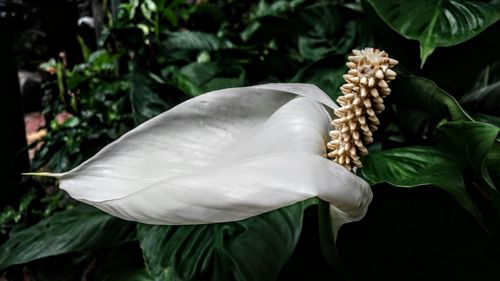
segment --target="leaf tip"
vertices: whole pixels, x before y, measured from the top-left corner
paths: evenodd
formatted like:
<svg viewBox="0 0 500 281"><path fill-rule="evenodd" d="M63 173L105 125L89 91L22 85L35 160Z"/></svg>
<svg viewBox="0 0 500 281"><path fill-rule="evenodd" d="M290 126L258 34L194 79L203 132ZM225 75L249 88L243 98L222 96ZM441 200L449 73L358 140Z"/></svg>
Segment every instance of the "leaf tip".
<svg viewBox="0 0 500 281"><path fill-rule="evenodd" d="M420 44L420 56L421 60L420 69L422 69L428 57L432 54L435 49L435 47L428 46Z"/></svg>

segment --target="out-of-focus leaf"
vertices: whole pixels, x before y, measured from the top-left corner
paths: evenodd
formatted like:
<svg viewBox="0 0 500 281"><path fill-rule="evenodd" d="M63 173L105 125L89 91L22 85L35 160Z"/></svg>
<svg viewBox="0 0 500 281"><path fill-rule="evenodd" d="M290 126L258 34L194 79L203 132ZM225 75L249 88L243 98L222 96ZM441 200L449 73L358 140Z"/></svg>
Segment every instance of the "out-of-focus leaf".
<svg viewBox="0 0 500 281"><path fill-rule="evenodd" d="M267 1L261 0L250 13L250 19L253 20L264 17L269 16L280 16L292 11L299 6L305 2L304 0L297 0L287 1L279 0L272 3L268 3Z"/></svg>
<svg viewBox="0 0 500 281"><path fill-rule="evenodd" d="M153 278L146 269L142 255L142 250L139 245L139 243L133 242L114 247L111 249L107 249L96 254L94 258L95 266L87 280L112 281L153 281Z"/></svg>
<svg viewBox="0 0 500 281"><path fill-rule="evenodd" d="M185 31L181 32L173 32L168 34L164 44L168 50L188 50L207 51L211 51L230 48L233 47L233 44L227 40L221 39L214 35L209 33L190 31Z"/></svg>
<svg viewBox="0 0 500 281"><path fill-rule="evenodd" d="M246 83L246 79L244 70L237 66L222 66L216 63L200 63L196 62L185 66L178 71L174 71L172 80L174 85L190 96L195 96L207 92L220 89L244 86Z"/></svg>
<svg viewBox="0 0 500 281"><path fill-rule="evenodd" d="M486 156L486 165L492 181L497 190L500 189L500 142L496 141L491 147Z"/></svg>
<svg viewBox="0 0 500 281"><path fill-rule="evenodd" d="M291 43L296 36L297 35L297 31L291 20L286 18L273 16L268 16L250 24L241 34L241 38L248 43L259 44L272 42L274 41L283 42L283 46L286 43ZM283 32L283 30L287 30L287 33Z"/></svg>
<svg viewBox="0 0 500 281"><path fill-rule="evenodd" d="M337 4L324 2L322 3L316 3L298 10L294 15L294 19L299 26L300 32L298 36L298 49L301 57L309 61L318 60L325 57L338 54L343 55L350 52L354 48L361 46L367 46L371 45L371 39L369 34L366 30L360 13Z"/></svg>
<svg viewBox="0 0 500 281"><path fill-rule="evenodd" d="M407 38L420 41L420 50L421 64L423 65L428 57L436 47L441 47L452 46L463 42L473 37L495 22L500 18L500 4L496 1L436 0L409 0L405 1L391 0L368 0L372 5L383 20L392 28Z"/></svg>
<svg viewBox="0 0 500 281"><path fill-rule="evenodd" d="M495 116L493 115L478 113L473 113L471 114L474 119L475 120L479 122L487 123L500 127L500 117Z"/></svg>
<svg viewBox="0 0 500 281"><path fill-rule="evenodd" d="M111 216L97 209L86 206L77 206L75 208L58 213L50 217L31 227L27 228L12 235L0 248L0 270L12 265L26 263L40 258L74 252L80 252L105 248L120 244L134 240L135 228L135 224Z"/></svg>
<svg viewBox="0 0 500 281"><path fill-rule="evenodd" d="M181 226L160 226L138 225L138 235L148 268L156 280L216 280L220 281L229 280L275 280L280 270L293 252L301 232L303 213L308 206L318 203L316 199L312 199L245 220L229 223Z"/></svg>
<svg viewBox="0 0 500 281"><path fill-rule="evenodd" d="M326 93L334 100L341 94L339 88L344 82L342 75L346 72L345 61L343 56L338 55L324 58L313 63L303 68L292 78L290 82L303 83L310 83L315 85L322 89Z"/></svg>
<svg viewBox="0 0 500 281"><path fill-rule="evenodd" d="M486 123L462 121L452 121L441 125L438 129L442 137L441 141L443 146L448 149L470 167L475 172L477 176L481 178L488 184L490 188L495 188L488 170L486 163L487 155L498 136L500 129L493 125Z"/></svg>
<svg viewBox="0 0 500 281"><path fill-rule="evenodd" d="M371 184L375 184L385 182L398 187L408 188L426 185L434 185L441 188L451 194L457 201L460 204L479 220L480 214L477 207L469 196L461 172L463 165L458 159L439 148L428 146L413 146L374 152L369 154L363 158L363 168L358 171L359 175Z"/></svg>
<svg viewBox="0 0 500 281"><path fill-rule="evenodd" d="M100 279L103 281L152 281L154 280L149 273L146 268L125 268L113 274L109 274L106 278ZM164 281L170 281L168 279Z"/></svg>
<svg viewBox="0 0 500 281"><path fill-rule="evenodd" d="M494 114L500 117L500 81L499 81L476 90L465 95L460 98L460 103L465 107L473 111Z"/></svg>
<svg viewBox="0 0 500 281"><path fill-rule="evenodd" d="M15 218L17 214L16 210L10 206L7 206L1 211L0 216L0 226L2 226L6 223Z"/></svg>
<svg viewBox="0 0 500 281"><path fill-rule="evenodd" d="M160 97L157 93L153 92L149 85L149 81L148 77L144 74L136 71L131 75L130 79L129 98L133 112L134 117L137 124L141 123L151 118L168 109L168 104L163 100Z"/></svg>

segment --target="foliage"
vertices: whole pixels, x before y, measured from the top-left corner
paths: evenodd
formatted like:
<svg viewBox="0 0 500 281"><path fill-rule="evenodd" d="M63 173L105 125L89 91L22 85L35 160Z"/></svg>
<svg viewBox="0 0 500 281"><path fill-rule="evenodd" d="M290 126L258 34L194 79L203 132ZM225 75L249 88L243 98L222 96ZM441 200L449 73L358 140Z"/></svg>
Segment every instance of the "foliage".
<svg viewBox="0 0 500 281"><path fill-rule="evenodd" d="M361 225L371 230L390 229L390 225L408 223L409 217L393 215L399 220L379 223L377 215L385 210L376 197L407 199L408 194L424 202L446 198L445 192L478 220L477 226L459 207L452 214L468 222L456 230L460 233L478 229L474 237L484 237L491 259L498 261L500 225L500 157L498 84L500 55L493 40L500 30L498 1L399 1L395 0L339 1L207 1L131 0L121 4L116 15L108 15L108 23L99 40L100 48L87 55L83 63L69 67L64 54L42 65L46 72L44 113L48 121L48 133L33 162L34 170L45 169L56 172L69 170L133 127L189 98L210 90L276 81L314 83L334 98L338 96L346 57L351 49L368 46L381 47L401 62L397 69L400 75L393 85L390 107L381 117L382 124L358 174L372 184L376 201ZM326 262L345 278L356 277L363 279L373 268L359 269L342 247L349 244L340 230L340 251L334 248L334 238L327 229L328 210L314 199L240 222L197 226L147 226L118 220L95 210L72 205L62 194L48 196L31 191L26 194L18 208L8 206L0 215L0 229L8 239L0 248L0 265L8 279L18 280L20 270L29 270L41 280L49 280L48 269L53 261L67 257L67 264L82 276L87 272L99 280L273 280L282 278L296 267L304 269L310 260ZM305 209L319 211L322 250L302 257L299 236L306 233L304 215ZM424 221L429 220L427 208L445 213L439 202L435 206L415 204L414 208ZM41 222L32 221L11 228L30 212L38 212ZM408 231L401 234L421 239ZM347 226L346 234L358 226ZM303 243L311 246L316 237ZM77 258L76 253L85 253L84 258ZM123 259L123 252L134 253ZM349 268L359 270L351 275ZM453 240L458 245L465 240ZM434 236L445 240L454 238ZM436 187L444 192L431 191ZM382 251L371 255L385 255Z"/></svg>

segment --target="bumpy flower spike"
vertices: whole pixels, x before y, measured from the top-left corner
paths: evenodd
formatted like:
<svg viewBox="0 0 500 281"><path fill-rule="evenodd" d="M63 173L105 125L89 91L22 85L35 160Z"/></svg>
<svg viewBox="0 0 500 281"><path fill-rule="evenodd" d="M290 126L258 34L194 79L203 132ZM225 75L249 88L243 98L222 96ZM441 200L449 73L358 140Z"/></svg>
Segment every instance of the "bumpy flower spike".
<svg viewBox="0 0 500 281"><path fill-rule="evenodd" d="M362 50L352 50L353 56L348 56L349 62L345 63L349 67L349 71L343 77L347 83L340 87L343 94L337 100L341 107L334 111L339 118L333 120L332 123L335 129L330 132L331 140L327 145L329 150L328 157L338 163L351 170L355 167L363 167L359 157L368 153L366 145L373 142L372 134L380 123L375 113L381 113L384 109L384 98L389 95L391 91L387 84L396 78L396 72L390 69L399 63L396 60L389 58L387 53L378 49L370 48L366 48Z"/></svg>

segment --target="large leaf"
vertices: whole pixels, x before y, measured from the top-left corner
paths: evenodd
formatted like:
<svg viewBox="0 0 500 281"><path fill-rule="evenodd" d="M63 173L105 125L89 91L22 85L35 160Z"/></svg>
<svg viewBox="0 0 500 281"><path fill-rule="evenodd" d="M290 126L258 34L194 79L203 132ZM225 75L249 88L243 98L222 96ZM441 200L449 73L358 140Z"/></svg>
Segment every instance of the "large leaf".
<svg viewBox="0 0 500 281"><path fill-rule="evenodd" d="M134 224L111 216L95 208L82 205L56 214L31 227L15 233L4 243L0 249L0 269L17 264L21 264L41 258L73 252L78 252L101 249L134 240Z"/></svg>
<svg viewBox="0 0 500 281"><path fill-rule="evenodd" d="M402 129L416 136L425 138L431 136L435 126L443 120L473 120L460 106L456 99L441 89L433 82L422 77L407 75L402 75L399 79L393 82L393 94L392 96L396 109L397 116L396 121Z"/></svg>
<svg viewBox="0 0 500 281"><path fill-rule="evenodd" d="M368 0L373 6L382 19L392 28L407 38L420 41L421 59L422 66L428 57L436 47L441 47L452 46L463 42L473 37L495 22L500 18L500 7L497 1L485 1L447 0L409 0L405 1L393 0Z"/></svg>
<svg viewBox="0 0 500 281"><path fill-rule="evenodd" d="M416 108L427 111L435 118L442 118L454 120L471 120L470 116L462 109L456 99L441 89L434 83L432 81L425 78L411 75L401 75L393 84L394 99L398 106L404 108Z"/></svg>
<svg viewBox="0 0 500 281"><path fill-rule="evenodd" d="M494 186L486 164L487 155L495 141L500 131L498 127L487 123L460 121L454 121L443 124L439 128L439 130L442 134L442 144L464 162L468 167L472 168L478 177L482 178L492 189Z"/></svg>
<svg viewBox="0 0 500 281"><path fill-rule="evenodd" d="M425 146L414 146L374 152L369 154L363 158L363 168L359 170L358 174L371 184L386 182L394 186L407 188L426 185L435 185L450 193L457 201L461 205L477 218L481 217L479 211L469 196L467 192L461 172L462 167L462 163L454 157L440 149L435 147Z"/></svg>
<svg viewBox="0 0 500 281"><path fill-rule="evenodd" d="M293 252L302 229L303 212L307 207L318 203L315 198L245 220L230 223L178 226L164 226L138 225L138 235L148 268L157 281L162 280L216 280L220 281L229 280L275 280L280 270Z"/></svg>

